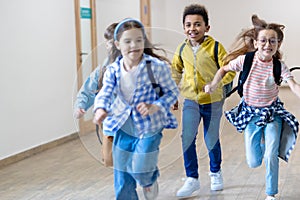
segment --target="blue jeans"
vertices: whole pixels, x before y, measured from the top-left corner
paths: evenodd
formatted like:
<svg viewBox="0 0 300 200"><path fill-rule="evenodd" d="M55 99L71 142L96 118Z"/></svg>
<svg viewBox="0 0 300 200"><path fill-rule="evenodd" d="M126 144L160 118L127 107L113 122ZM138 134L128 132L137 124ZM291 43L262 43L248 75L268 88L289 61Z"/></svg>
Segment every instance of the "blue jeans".
<svg viewBox="0 0 300 200"><path fill-rule="evenodd" d="M204 139L207 149L209 153L210 163L210 171L215 173L219 171L221 167L221 146L219 140L219 128L223 110L223 105L224 101L217 102L210 104L198 104L197 102L185 99L183 106L182 125L182 146L184 154L184 164L187 177L199 178L198 169L198 164L196 148L196 137L198 133L198 129L201 119L203 119L204 133Z"/></svg>
<svg viewBox="0 0 300 200"><path fill-rule="evenodd" d="M260 166L262 163L262 159L264 158L266 169L266 173L265 177L266 181L266 195L274 195L278 193L278 183L279 165L279 161L278 156L280 140L282 125L282 119L278 115L274 115L274 122L269 123L265 126L258 126L254 123L260 118L257 116L253 117L247 126L244 132L245 142L246 157L247 163L251 169Z"/></svg>
<svg viewBox="0 0 300 200"><path fill-rule="evenodd" d="M149 135L145 134L142 138L132 136L132 134L119 130L114 137L113 153L114 173L114 183L115 195L117 200L133 200L138 199L136 188L137 183L143 187L147 187L152 185L156 180L159 175L159 171L157 166L158 160L159 147L161 140L162 136L161 132L154 134Z"/></svg>

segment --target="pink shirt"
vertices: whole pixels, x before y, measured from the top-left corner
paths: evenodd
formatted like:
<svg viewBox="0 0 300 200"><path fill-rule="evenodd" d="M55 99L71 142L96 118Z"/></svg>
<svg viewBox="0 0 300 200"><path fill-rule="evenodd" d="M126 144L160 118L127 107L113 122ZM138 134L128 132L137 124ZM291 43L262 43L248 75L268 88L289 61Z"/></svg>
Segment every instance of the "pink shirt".
<svg viewBox="0 0 300 200"><path fill-rule="evenodd" d="M251 69L246 81L243 87L243 96L245 101L249 106L260 107L265 107L270 105L277 99L279 91L278 86L275 82L273 74L273 60L267 61L268 62L261 61L258 57L256 52L254 57ZM242 71L245 55L242 55L233 60L229 64L229 69L233 71ZM288 67L281 61L281 74L283 81L287 81L289 79L293 78Z"/></svg>

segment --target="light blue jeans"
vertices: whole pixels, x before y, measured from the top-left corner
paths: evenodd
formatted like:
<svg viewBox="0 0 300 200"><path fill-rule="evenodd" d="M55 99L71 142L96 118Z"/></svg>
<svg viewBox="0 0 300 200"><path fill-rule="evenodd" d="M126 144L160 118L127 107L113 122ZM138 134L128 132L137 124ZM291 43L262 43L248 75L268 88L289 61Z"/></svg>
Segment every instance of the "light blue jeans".
<svg viewBox="0 0 300 200"><path fill-rule="evenodd" d="M260 166L262 163L262 159L264 159L266 170L265 178L266 180L266 195L274 195L278 193L278 185L279 163L278 155L279 149L280 139L282 127L282 119L278 115L274 115L274 122L269 123L265 126L258 126L254 123L260 118L257 116L253 117L245 129L244 133L245 141L246 158L247 162L250 168L254 168Z"/></svg>
<svg viewBox="0 0 300 200"><path fill-rule="evenodd" d="M182 123L182 144L184 160L184 164L187 177L199 178L198 169L198 162L196 148L196 139L198 132L199 125L202 119L203 120L204 136L204 140L208 151L208 155L210 159L210 171L215 173L219 171L221 167L222 156L221 153L221 147L219 139L219 133L220 121L222 114L224 101L217 102L210 104L199 104L196 102L191 100L185 99L183 106Z"/></svg>
<svg viewBox="0 0 300 200"><path fill-rule="evenodd" d="M143 187L151 186L156 180L159 175L159 171L157 165L158 162L159 146L161 142L162 134L161 132L154 134L145 134L144 137L136 137L129 133L124 132L120 129L114 136L113 147L114 178L115 195L117 200L137 200L138 196L136 190L137 183Z"/></svg>

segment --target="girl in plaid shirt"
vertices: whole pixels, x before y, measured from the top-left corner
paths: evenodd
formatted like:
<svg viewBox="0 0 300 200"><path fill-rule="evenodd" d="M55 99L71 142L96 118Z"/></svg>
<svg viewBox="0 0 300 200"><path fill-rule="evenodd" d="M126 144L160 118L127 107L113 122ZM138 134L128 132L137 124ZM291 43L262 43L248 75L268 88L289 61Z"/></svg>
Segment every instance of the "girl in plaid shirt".
<svg viewBox="0 0 300 200"><path fill-rule="evenodd" d="M239 106L232 110L225 113L227 118L240 132L244 131L246 155L247 162L250 168L254 168L260 166L264 158L266 169L266 200L276 200L275 196L278 192L279 157L287 161L291 150L293 149L296 141L299 123L293 115L284 109L283 105L278 96L279 90L274 78L273 71L273 59L281 59L279 48L283 39L283 25L272 23L269 24L254 15L252 18L254 28L247 30L240 35L240 38L243 43L242 47L230 53L227 58L231 62L218 71L211 83L205 86L205 92L212 93L217 87L222 77L229 71L242 71L245 58L245 53L251 51L256 51L253 60L251 69L247 79L243 87L243 97ZM300 98L300 85L296 83L288 68L281 60L281 76L283 81L287 82L292 91Z"/></svg>
<svg viewBox="0 0 300 200"><path fill-rule="evenodd" d="M170 107L176 103L179 92L176 85L171 76L170 70L166 58L158 55L153 52L153 46L146 37L144 26L138 21L130 18L121 21L115 29L114 36L116 51L121 51L121 56L112 64L108 66L104 76L102 88L96 97L94 105L95 116L94 120L97 124L104 123L103 131L114 133L113 150L114 176L114 184L116 199L138 199L136 188L137 183L143 187L143 192L146 199L155 199L158 194L158 188L157 179L159 175L159 171L157 166L159 147L162 136L162 130L165 128L177 128L177 123L176 118L170 111ZM161 97L154 89L148 74L146 62L150 62L155 81L159 84L163 94ZM111 97L115 92L116 96L112 103Z"/></svg>

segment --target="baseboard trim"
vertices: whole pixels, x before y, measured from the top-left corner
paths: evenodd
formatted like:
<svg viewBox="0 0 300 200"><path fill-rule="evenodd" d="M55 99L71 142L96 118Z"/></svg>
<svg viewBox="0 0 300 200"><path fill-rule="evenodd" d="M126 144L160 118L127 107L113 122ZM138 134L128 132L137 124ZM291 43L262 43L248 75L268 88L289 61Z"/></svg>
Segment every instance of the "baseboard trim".
<svg viewBox="0 0 300 200"><path fill-rule="evenodd" d="M58 146L65 143L76 139L80 137L79 136L77 132L64 137L58 139L41 145L25 151L0 160L0 169L4 167L22 160L44 151Z"/></svg>

